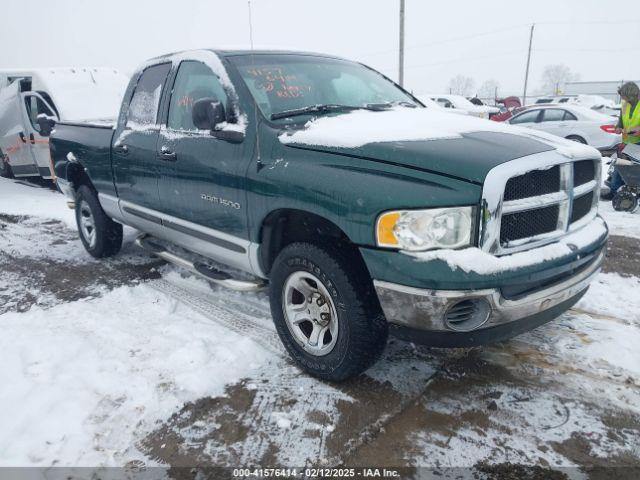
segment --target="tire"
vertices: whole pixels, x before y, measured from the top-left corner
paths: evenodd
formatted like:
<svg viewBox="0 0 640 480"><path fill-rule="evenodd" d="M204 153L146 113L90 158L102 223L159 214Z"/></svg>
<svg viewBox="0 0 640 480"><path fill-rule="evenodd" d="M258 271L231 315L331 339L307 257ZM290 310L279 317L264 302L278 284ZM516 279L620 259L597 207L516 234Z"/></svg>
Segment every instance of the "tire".
<svg viewBox="0 0 640 480"><path fill-rule="evenodd" d="M586 144L587 144L587 141L582 137L574 135L569 135L571 136L567 136L566 139L577 142L577 143Z"/></svg>
<svg viewBox="0 0 640 480"><path fill-rule="evenodd" d="M122 225L115 222L106 215L99 202L96 193L86 185L81 185L77 192L75 212L79 235L82 242L87 252L95 258L102 258L112 256L119 252L122 246L123 232Z"/></svg>
<svg viewBox="0 0 640 480"><path fill-rule="evenodd" d="M385 348L388 335L388 326L380 306L370 277L362 262L355 261L351 250L323 244L295 243L284 248L275 260L270 277L270 301L272 316L279 336L286 349L297 364L312 376L329 381L342 381L362 373L378 359ZM317 318L317 322L307 319L294 326L294 317L299 314L300 318L307 316ZM312 338L317 328L324 328L324 332L314 346Z"/></svg>
<svg viewBox="0 0 640 480"><path fill-rule="evenodd" d="M635 194L623 186L616 193L613 197L612 202L613 210L625 212L634 213L638 210L639 205L638 198Z"/></svg>

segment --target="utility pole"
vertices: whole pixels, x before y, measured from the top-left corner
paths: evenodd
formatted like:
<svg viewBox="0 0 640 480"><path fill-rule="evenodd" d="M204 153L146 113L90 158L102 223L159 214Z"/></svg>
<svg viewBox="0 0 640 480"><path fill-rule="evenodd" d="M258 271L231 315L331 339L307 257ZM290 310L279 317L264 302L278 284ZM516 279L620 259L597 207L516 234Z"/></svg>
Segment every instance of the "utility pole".
<svg viewBox="0 0 640 480"><path fill-rule="evenodd" d="M525 77L524 86L523 99L523 103L522 101L523 107L526 103L526 100L528 80L529 75L530 63L532 47L533 36L535 24L531 25L530 33L528 53L527 60Z"/></svg>
<svg viewBox="0 0 640 480"><path fill-rule="evenodd" d="M404 54L405 32L405 0L400 0L400 17L399 40L399 85L403 87L404 81Z"/></svg>

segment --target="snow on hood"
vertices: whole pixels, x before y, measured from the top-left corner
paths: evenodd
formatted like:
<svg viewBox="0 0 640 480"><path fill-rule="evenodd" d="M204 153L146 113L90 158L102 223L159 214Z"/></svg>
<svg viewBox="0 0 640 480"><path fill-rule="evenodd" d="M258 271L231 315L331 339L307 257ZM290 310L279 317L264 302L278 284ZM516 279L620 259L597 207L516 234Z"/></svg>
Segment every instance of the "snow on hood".
<svg viewBox="0 0 640 480"><path fill-rule="evenodd" d="M478 132L494 132L518 135L534 139L556 148L558 152L570 158L596 158L600 156L599 152L591 147L564 139L547 133L467 116L452 115L431 109L423 108L406 108L401 107L382 111L358 110L343 114L318 117L307 122L303 129L292 132L284 132L278 136L282 144L299 144L324 147L358 148L371 143L406 141L418 141L461 138L467 133Z"/></svg>
<svg viewBox="0 0 640 480"><path fill-rule="evenodd" d="M576 247L580 249L590 245L607 235L608 229L605 222L598 216L596 219L581 229L561 238L557 242L535 249L498 257L483 251L476 247L471 247L458 250L445 249L423 252L417 252L405 253L421 261L444 260L452 270L459 269L467 273L472 272L487 275L523 268L564 257L573 253Z"/></svg>

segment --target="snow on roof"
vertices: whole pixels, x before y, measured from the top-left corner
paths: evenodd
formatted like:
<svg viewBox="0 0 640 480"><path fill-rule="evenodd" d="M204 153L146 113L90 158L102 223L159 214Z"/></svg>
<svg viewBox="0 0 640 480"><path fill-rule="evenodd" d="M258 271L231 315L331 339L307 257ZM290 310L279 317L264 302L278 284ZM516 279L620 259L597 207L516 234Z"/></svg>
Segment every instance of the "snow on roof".
<svg viewBox="0 0 640 480"><path fill-rule="evenodd" d="M32 90L46 92L52 99L63 121L77 121L112 118L116 118L119 110L122 97L128 83L128 77L114 69L101 67L71 67L67 68L48 68L25 70L3 70L2 75L32 77Z"/></svg>
<svg viewBox="0 0 640 480"><path fill-rule="evenodd" d="M234 86L228 75L226 68L223 64L218 54L212 50L200 49L179 52L151 59L145 62L139 67L137 71L143 70L148 67L159 63L171 61L175 67L182 61L192 60L201 62L210 68L219 79L226 92L233 97L237 98L237 94ZM245 132L248 121L246 115L239 110L238 101L232 102L235 109L236 123L229 123L225 122L219 126L221 130L230 131Z"/></svg>
<svg viewBox="0 0 640 480"><path fill-rule="evenodd" d="M293 133L285 132L278 137L283 144L304 144L316 146L357 148L370 143L401 141L414 141L459 138L465 133L480 132L509 133L535 139L556 148L558 152L570 158L597 158L601 155L591 147L567 140L547 133L467 116L452 115L435 109L398 107L390 110L380 111L358 110L339 115L319 117L309 121L304 128Z"/></svg>

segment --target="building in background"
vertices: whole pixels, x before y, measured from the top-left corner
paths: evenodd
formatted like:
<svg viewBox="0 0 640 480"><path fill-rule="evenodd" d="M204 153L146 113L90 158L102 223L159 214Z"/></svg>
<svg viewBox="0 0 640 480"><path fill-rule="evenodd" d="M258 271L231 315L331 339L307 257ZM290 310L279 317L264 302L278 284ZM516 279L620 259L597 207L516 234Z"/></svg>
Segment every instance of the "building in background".
<svg viewBox="0 0 640 480"><path fill-rule="evenodd" d="M618 81L584 81L566 82L563 94L568 96L579 95L597 95L613 101L616 104L620 103L620 98L616 90L624 83L630 80L622 80ZM634 81L640 85L640 81Z"/></svg>

